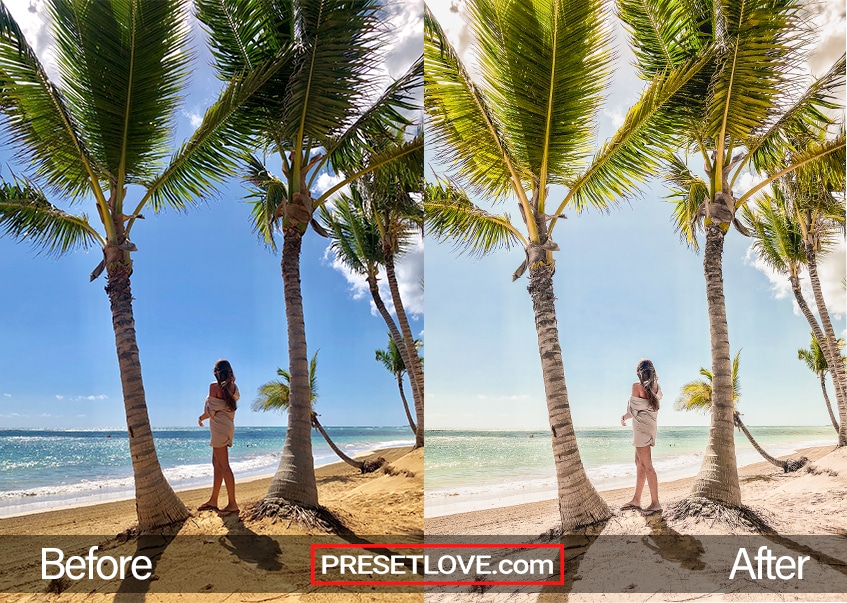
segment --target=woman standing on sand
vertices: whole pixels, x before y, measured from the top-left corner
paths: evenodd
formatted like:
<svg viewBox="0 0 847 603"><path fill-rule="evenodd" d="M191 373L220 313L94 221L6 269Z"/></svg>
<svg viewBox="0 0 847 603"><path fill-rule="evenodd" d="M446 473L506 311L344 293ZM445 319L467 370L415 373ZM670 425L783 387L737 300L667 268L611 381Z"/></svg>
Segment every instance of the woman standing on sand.
<svg viewBox="0 0 847 603"><path fill-rule="evenodd" d="M633 418L633 444L636 449L635 461L637 470L636 485L633 499L621 507L621 510L632 509L641 509L640 504L644 483L648 484L651 496L651 505L642 511L646 515L661 512L662 508L659 502L657 476L652 464L651 447L655 445L657 430L657 416L662 395L656 371L652 362L646 358L638 363L636 371L639 381L633 384L626 412L621 419L621 425L626 426L626 419Z"/></svg>
<svg viewBox="0 0 847 603"><path fill-rule="evenodd" d="M228 505L219 511L219 515L228 515L239 511L235 496L234 476L228 460L228 447L232 445L234 432L234 417L240 395L235 382L235 378L230 362L222 359L215 363L214 372L216 381L210 384L209 394L205 402L204 412L199 418L198 422L201 427L205 419L210 419L211 445L213 449L212 463L213 467L213 486L210 499L198 507L198 511L207 510L217 510L218 498L222 482L225 483L228 497Z"/></svg>

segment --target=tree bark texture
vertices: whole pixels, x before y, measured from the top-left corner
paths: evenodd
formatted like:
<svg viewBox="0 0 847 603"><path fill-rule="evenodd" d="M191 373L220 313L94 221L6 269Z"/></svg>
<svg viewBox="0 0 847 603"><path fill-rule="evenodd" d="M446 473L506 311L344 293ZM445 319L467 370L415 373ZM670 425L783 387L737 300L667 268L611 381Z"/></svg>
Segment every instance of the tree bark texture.
<svg viewBox="0 0 847 603"><path fill-rule="evenodd" d="M402 378L402 373L397 375L398 388L400 395L402 401L409 425L413 433L417 435L417 428L415 424L414 420L411 414L404 390Z"/></svg>
<svg viewBox="0 0 847 603"><path fill-rule="evenodd" d="M409 384L412 389L412 400L415 406L415 415L423 415L423 393L419 387L419 383L413 378L409 370L411 363L410 355L406 347L406 342L387 308L379 292L379 286L375 274L370 274L367 279L370 292L377 310L384 321L394 342L406 367L406 371L409 376ZM416 426L415 431L415 448L419 448L424 445L424 431ZM413 347L415 354L417 356L417 350Z"/></svg>
<svg viewBox="0 0 847 603"><path fill-rule="evenodd" d="M416 420L417 426L415 447L424 446L424 434L425 430L424 423L424 380L422 367L415 343L400 294L395 270L393 253L386 248L384 266L396 314L409 360L404 359L409 377L410 382L415 381L418 385L419 399L415 400Z"/></svg>
<svg viewBox="0 0 847 603"><path fill-rule="evenodd" d="M831 403L827 391L826 386L825 373L820 373L820 381L822 392L827 408L831 421L836 433L839 433L839 425L834 413L832 409Z"/></svg>
<svg viewBox="0 0 847 603"><path fill-rule="evenodd" d="M353 459L340 450L327 434L317 417L316 413L312 412L312 424L321 434L331 448L341 460L361 471L363 466L362 462Z"/></svg>
<svg viewBox="0 0 847 603"><path fill-rule="evenodd" d="M741 499L734 440L734 413L730 350L722 273L722 257L725 235L719 226L713 224L706 227L706 241L704 255L704 266L710 329L713 386L710 427L707 446L701 467L692 489L692 496L706 498L732 506L740 506Z"/></svg>
<svg viewBox="0 0 847 603"><path fill-rule="evenodd" d="M300 277L300 260L302 233L295 227L285 227L281 264L287 326L290 382L290 401L286 437L280 462L264 500L282 500L306 507L318 507L318 500L311 440L311 417L309 369Z"/></svg>
<svg viewBox="0 0 847 603"><path fill-rule="evenodd" d="M106 256L107 284L106 289L110 302L127 424L135 487L135 496L139 530L147 530L187 519L190 515L184 504L176 495L164 476L157 455L148 414L134 323L130 277L132 269L130 261L124 257L125 252L110 245Z"/></svg>
<svg viewBox="0 0 847 603"><path fill-rule="evenodd" d="M530 283L528 288L533 306L545 392L552 437L553 450L558 486L559 509L563 528L566 531L611 518L610 509L589 481L580 457L570 411L557 324L552 276L553 267L546 264L530 267Z"/></svg>
<svg viewBox="0 0 847 603"><path fill-rule="evenodd" d="M786 463L775 458L770 455L757 443L741 420L737 410L734 414L734 419L736 424L743 432L751 444L762 457L772 464L785 470Z"/></svg>
<svg viewBox="0 0 847 603"><path fill-rule="evenodd" d="M834 331L822 292L816 266L816 256L814 248L811 242L805 241L805 249L808 269L813 293L825 338L819 341L833 379L841 425L839 431L838 446L847 446L847 371L841 357Z"/></svg>

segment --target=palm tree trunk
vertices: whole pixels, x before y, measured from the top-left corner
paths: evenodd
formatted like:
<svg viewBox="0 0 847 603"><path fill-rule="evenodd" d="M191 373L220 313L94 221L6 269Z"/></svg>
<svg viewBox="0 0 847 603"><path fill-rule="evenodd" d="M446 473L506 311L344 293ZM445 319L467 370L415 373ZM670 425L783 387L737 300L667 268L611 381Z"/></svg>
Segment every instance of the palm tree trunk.
<svg viewBox="0 0 847 603"><path fill-rule="evenodd" d="M397 377L399 391L406 415L411 429L413 433L417 434L417 429L410 411L404 391L402 380L402 372Z"/></svg>
<svg viewBox="0 0 847 603"><path fill-rule="evenodd" d="M131 263L124 259L124 252L110 245L107 249L106 263L108 276L106 289L110 302L127 424L135 487L136 510L140 530L147 530L187 519L190 514L164 477L157 455L148 415L134 324L130 281Z"/></svg>
<svg viewBox="0 0 847 603"><path fill-rule="evenodd" d="M300 260L302 233L295 227L284 228L284 239L281 263L287 324L290 383L290 403L286 436L281 459L264 500L269 501L283 500L305 507L318 507L318 500L311 440L311 416L309 371L300 277Z"/></svg>
<svg viewBox="0 0 847 603"><path fill-rule="evenodd" d="M372 297L378 311L385 321L394 342L408 371L410 364L409 354L404 339L397 326L386 307L379 292L377 280L375 275L368 275L367 280ZM410 373L410 385L412 389L413 399L417 414L419 408L423 410L423 404L421 399L422 393L419 387L419 383L413 379ZM416 439L415 448L423 447L424 443L423 431L416 428L415 431Z"/></svg>
<svg viewBox="0 0 847 603"><path fill-rule="evenodd" d="M403 338L404 345L408 359L404 358L410 383L416 382L419 394L415 401L417 430L416 431L416 448L424 445L424 379L420 360L401 297L395 271L393 252L387 247L384 254L384 265L395 311Z"/></svg>
<svg viewBox="0 0 847 603"><path fill-rule="evenodd" d="M719 226L713 224L706 227L706 242L704 254L704 263L710 330L713 383L713 392L709 436L703 462L692 489L692 496L705 498L733 506L740 506L741 499L734 442L733 398L730 351L722 273L722 255L725 235Z"/></svg>
<svg viewBox="0 0 847 603"><path fill-rule="evenodd" d="M754 448L770 463L785 470L787 463L779 460L765 452L754 439L741 420L737 410L734 414L735 425L740 428Z"/></svg>
<svg viewBox="0 0 847 603"><path fill-rule="evenodd" d="M551 265L541 265L530 269L530 283L528 289L532 301L551 432L558 487L559 507L563 530L567 531L612 517L609 508L588 479L579 453L570 411L557 324Z"/></svg>
<svg viewBox="0 0 847 603"><path fill-rule="evenodd" d="M836 391L836 397L841 424L838 440L838 446L847 446L847 371L841 357L834 331L824 299L816 266L816 255L812 242L806 241L805 246L808 272L811 280L813 293L823 329L825 339L818 342L825 355ZM839 390L841 395L839 400Z"/></svg>
<svg viewBox="0 0 847 603"><path fill-rule="evenodd" d="M820 380L822 391L824 397L831 421L836 433L839 433L839 425L834 413L832 409L831 403L827 393L825 379L825 373L820 373Z"/></svg>
<svg viewBox="0 0 847 603"><path fill-rule="evenodd" d="M316 413L312 412L311 418L312 424L321 434L331 448L341 460L361 471L364 464L350 457L338 448L328 435L319 421Z"/></svg>

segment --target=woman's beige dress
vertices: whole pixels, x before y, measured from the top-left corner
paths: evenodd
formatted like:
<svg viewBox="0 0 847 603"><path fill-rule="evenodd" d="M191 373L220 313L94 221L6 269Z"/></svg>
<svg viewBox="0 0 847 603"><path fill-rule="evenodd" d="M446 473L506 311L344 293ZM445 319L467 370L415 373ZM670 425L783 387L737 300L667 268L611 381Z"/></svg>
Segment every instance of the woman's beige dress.
<svg viewBox="0 0 847 603"><path fill-rule="evenodd" d="M205 402L205 413L210 416L210 430L211 434L210 447L217 448L227 446L232 446L234 433L234 419L235 411L229 410L225 400L210 396L208 396ZM240 396L237 385L233 396L237 402Z"/></svg>
<svg viewBox="0 0 847 603"><path fill-rule="evenodd" d="M650 410L648 400L639 397L631 396L628 401L627 412L633 416L633 446L638 448L648 446L654 446L656 441L657 431L657 417L658 411ZM660 386L656 394L657 399L661 400L662 394Z"/></svg>

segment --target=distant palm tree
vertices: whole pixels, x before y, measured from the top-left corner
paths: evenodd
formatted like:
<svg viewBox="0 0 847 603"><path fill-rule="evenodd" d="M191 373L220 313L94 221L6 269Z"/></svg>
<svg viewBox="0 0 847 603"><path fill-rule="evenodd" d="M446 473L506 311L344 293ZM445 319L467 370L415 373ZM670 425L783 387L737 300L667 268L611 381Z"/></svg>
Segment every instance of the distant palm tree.
<svg viewBox="0 0 847 603"><path fill-rule="evenodd" d="M731 227L747 234L736 213L769 183L812 163L831 164L831 170L844 169L845 141L843 131L816 148L800 148L792 145L793 135L833 123L826 110L840 108L839 91L844 84L845 56L836 61L829 71L798 93L796 65L805 61L811 47L799 32L809 30L805 0L722 0L645 2L641 0L617 0L620 15L630 32L637 72L647 82L675 67L702 58L705 67L663 109L669 120L676 123L675 153L667 155L663 171L675 206L674 223L684 242L698 250L697 234L705 233L703 264L711 345L711 371L714 376L714 393L706 452L689 498L704 498L727 507L740 507L741 501L734 442L735 413L732 398L730 343L723 278L723 248ZM758 175L751 186L741 187L749 175ZM687 513L687 499L679 504Z"/></svg>
<svg viewBox="0 0 847 603"><path fill-rule="evenodd" d="M260 386L258 395L251 407L253 411L260 411L264 412L274 410L285 412L290 411L291 385L291 374L279 367L276 372L281 379L268 382ZM384 463L384 459L373 461L359 461L348 456L333 442L319 421L317 414L312 407L311 414L311 422L313 427L319 431L333 451L346 463L358 469L363 473L373 472ZM318 391L316 378L317 350L310 361L309 370L309 376L311 391L311 404L314 405L318 397Z"/></svg>
<svg viewBox="0 0 847 603"><path fill-rule="evenodd" d="M403 375L406 374L406 367L402 357L394 340L389 334L387 349L377 349L375 352L375 359L379 362L392 374L396 377L399 391L409 425L412 431L417 434L417 427L411 414L409 408L406 398L403 385ZM420 344L420 340L416 340L416 347Z"/></svg>
<svg viewBox="0 0 847 603"><path fill-rule="evenodd" d="M386 151L397 131L412 124L404 112L420 109L414 98L422 83L422 59L375 97L373 68L380 62L392 34L381 21L383 4L377 0L324 0L268 2L264 0L196 0L198 16L208 29L216 71L223 81L266 60L268 56L283 53L292 59L285 70L281 70L263 87L261 97L242 114L243 135L253 139L254 147L267 155L276 155L282 167L282 177L274 176L259 157L252 157L246 168L246 179L251 187L252 219L256 232L271 249L277 250L276 236L282 235L281 269L283 282L291 394L286 437L280 463L263 500L253 510L253 517L275 516L293 507L317 508L319 504L311 446L311 419L308 367L309 363L300 274L300 259L303 240L310 228L320 235L325 234L312 215L338 191L377 168L396 160L423 163L423 138L418 136ZM323 174L336 176L337 181L326 190L317 189L319 178Z"/></svg>
<svg viewBox="0 0 847 603"><path fill-rule="evenodd" d="M699 373L707 379L690 382L682 386L680 395L677 399L674 406L675 410L699 410L707 412L711 409L713 398L712 382L713 378L712 372L702 367ZM742 431L753 446L767 461L781 468L786 472L795 471L805 465L808 460L803 456L798 460L790 459L786 461L781 461L770 455L757 443L740 418L740 414L734 407L733 412L734 425ZM735 406L741 394L738 373L740 350L732 361L732 378L733 406Z"/></svg>
<svg viewBox="0 0 847 603"><path fill-rule="evenodd" d="M817 339L814 334L811 334L811 343L808 349L802 348L798 349L798 359L804 361L811 371L819 377L822 392L832 424L837 433L839 433L839 425L834 413L827 393L825 376L829 370L828 365ZM839 348L843 348L845 343L843 339L839 339L838 344Z"/></svg>
<svg viewBox="0 0 847 603"><path fill-rule="evenodd" d="M447 176L427 185L424 203L428 235L454 243L458 251L480 256L515 245L521 249L523 261L513 275L515 281L527 272L557 477L561 526L567 530L610 518L611 512L588 479L579 452L571 414L554 303L555 252L559 250L551 235L567 207L578 212L591 208L602 211L636 190L638 183L655 172L661 150L674 140L675 132L661 107L695 77L705 60L675 66L653 77L615 135L594 154L595 122L612 66L611 39L613 17L602 0L557 0L553 1L469 0L464 3L468 13L479 77L472 77L431 12L425 8L424 54L426 59L424 104L427 112L427 144L449 169ZM518 206L520 216L514 223L508 214L477 205L472 196L491 204L508 200Z"/></svg>
<svg viewBox="0 0 847 603"><path fill-rule="evenodd" d="M56 43L56 59L62 80L53 82L5 5L0 1L0 120L8 147L26 167L24 177L0 181L0 233L33 244L37 249L60 255L77 248L100 248L103 258L91 274L92 282L105 270L124 402L135 485L139 528L145 530L187 518L188 511L165 480L157 457L148 414L136 336L130 280L134 267L130 232L145 210L159 211L168 207L181 210L213 192L214 186L235 171L231 117L285 62L276 54L255 65L251 73L233 72L216 104L210 108L192 137L173 152L170 141L190 68L189 31L186 3L180 0L161 0L154 2L120 2L116 0L50 0L46 5ZM70 207L88 203L95 223L85 213L61 210L54 202L57 198Z"/></svg>

